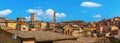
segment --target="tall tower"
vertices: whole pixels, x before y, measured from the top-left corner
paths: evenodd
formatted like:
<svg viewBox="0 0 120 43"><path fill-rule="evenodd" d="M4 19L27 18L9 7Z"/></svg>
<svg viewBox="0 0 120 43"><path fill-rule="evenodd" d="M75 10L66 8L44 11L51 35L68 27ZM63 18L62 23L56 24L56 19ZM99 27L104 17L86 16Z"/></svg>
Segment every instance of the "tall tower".
<svg viewBox="0 0 120 43"><path fill-rule="evenodd" d="M32 21L36 21L36 15L33 13L32 12L30 19Z"/></svg>
<svg viewBox="0 0 120 43"><path fill-rule="evenodd" d="M54 20L54 24L56 24L56 14L54 10L54 17L53 15L54 19L52 20Z"/></svg>

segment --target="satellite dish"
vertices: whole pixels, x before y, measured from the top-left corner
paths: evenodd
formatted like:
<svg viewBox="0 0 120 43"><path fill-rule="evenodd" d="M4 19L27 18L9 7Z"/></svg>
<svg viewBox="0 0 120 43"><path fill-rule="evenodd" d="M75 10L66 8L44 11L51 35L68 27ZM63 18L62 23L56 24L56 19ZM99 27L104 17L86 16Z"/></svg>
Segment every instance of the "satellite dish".
<svg viewBox="0 0 120 43"><path fill-rule="evenodd" d="M17 37L17 34L13 34L12 37L14 39L18 38Z"/></svg>

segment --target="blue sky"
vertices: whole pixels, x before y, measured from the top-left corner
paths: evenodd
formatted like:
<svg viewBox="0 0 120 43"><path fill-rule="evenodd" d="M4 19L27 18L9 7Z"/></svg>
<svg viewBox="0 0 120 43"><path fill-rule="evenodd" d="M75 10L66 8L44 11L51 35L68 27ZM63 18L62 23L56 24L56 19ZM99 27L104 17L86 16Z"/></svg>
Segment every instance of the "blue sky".
<svg viewBox="0 0 120 43"><path fill-rule="evenodd" d="M26 18L28 21L30 17L30 13L35 13L37 16L37 20L45 21L49 22L53 22L52 21L53 12L55 11L57 15L57 20L58 22L62 21L75 20L81 20L86 22L97 21L98 21L104 18L109 19L107 18L112 18L116 16L120 16L120 0L13 0L15 1L11 0L0 0L0 17L3 17L15 20L17 17Z"/></svg>

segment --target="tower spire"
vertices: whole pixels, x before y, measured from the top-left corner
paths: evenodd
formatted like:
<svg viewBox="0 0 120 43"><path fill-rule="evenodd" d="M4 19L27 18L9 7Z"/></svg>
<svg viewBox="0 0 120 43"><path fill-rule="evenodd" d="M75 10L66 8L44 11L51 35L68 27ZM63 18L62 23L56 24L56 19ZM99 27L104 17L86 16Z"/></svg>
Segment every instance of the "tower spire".
<svg viewBox="0 0 120 43"><path fill-rule="evenodd" d="M53 15L54 19L52 20L54 20L54 24L56 24L56 12L54 10L54 17Z"/></svg>

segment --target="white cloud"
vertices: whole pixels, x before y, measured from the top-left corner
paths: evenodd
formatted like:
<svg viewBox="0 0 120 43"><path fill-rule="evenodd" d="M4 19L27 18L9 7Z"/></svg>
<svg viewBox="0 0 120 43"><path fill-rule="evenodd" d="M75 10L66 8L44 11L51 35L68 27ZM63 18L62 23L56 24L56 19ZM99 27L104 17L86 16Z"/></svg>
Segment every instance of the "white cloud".
<svg viewBox="0 0 120 43"><path fill-rule="evenodd" d="M55 11L51 9L47 9L46 12L47 15L52 16L53 16L54 12ZM64 13L57 13L56 11L56 16L59 18L65 17L67 15Z"/></svg>
<svg viewBox="0 0 120 43"><path fill-rule="evenodd" d="M67 16L63 13L56 13L56 16L61 18Z"/></svg>
<svg viewBox="0 0 120 43"><path fill-rule="evenodd" d="M41 10L29 9L28 8L27 12L34 13L41 16L53 17L54 11L53 9L48 9L44 12ZM59 18L65 17L67 15L64 13L60 13L56 12L56 16ZM44 15L41 14L45 13L44 14Z"/></svg>
<svg viewBox="0 0 120 43"><path fill-rule="evenodd" d="M38 15L42 15L43 13L43 11L41 10L32 9L28 9L27 12L34 13Z"/></svg>
<svg viewBox="0 0 120 43"><path fill-rule="evenodd" d="M92 16L95 18L101 18L101 15L97 14L97 15Z"/></svg>
<svg viewBox="0 0 120 43"><path fill-rule="evenodd" d="M7 9L5 10L0 11L0 16L5 16L13 12L11 11L13 10Z"/></svg>
<svg viewBox="0 0 120 43"><path fill-rule="evenodd" d="M30 16L27 16L25 17L27 21L30 21ZM41 18L37 17L36 18L37 20L41 20Z"/></svg>
<svg viewBox="0 0 120 43"><path fill-rule="evenodd" d="M81 6L86 7L99 7L103 5L98 3L92 2L83 2L82 1Z"/></svg>
<svg viewBox="0 0 120 43"><path fill-rule="evenodd" d="M30 21L30 16L27 16L25 17L27 21Z"/></svg>
<svg viewBox="0 0 120 43"><path fill-rule="evenodd" d="M47 9L46 12L47 15L53 16L54 12L55 11L51 9Z"/></svg>
<svg viewBox="0 0 120 43"><path fill-rule="evenodd" d="M29 9L28 8L27 12L34 13L38 15L36 18L37 20L42 20L46 19L49 20L53 20L54 10L52 9L48 9L44 11L41 10ZM63 18L67 16L66 15L65 13L60 13L56 12L56 15L57 19ZM27 16L25 17L27 21L30 21L30 16ZM43 19L41 19L41 18L42 18Z"/></svg>

